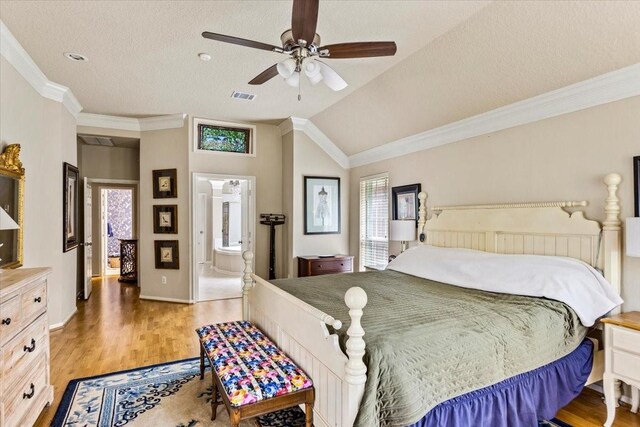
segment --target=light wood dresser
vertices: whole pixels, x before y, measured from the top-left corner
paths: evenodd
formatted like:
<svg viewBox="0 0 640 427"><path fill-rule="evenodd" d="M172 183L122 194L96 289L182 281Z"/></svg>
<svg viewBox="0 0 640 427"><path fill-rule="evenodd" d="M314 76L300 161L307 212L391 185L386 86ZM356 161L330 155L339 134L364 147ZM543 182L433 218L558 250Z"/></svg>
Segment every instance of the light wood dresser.
<svg viewBox="0 0 640 427"><path fill-rule="evenodd" d="M53 401L53 388L50 383L49 365L50 361L49 338L49 329L47 311L48 300L47 277L51 268L20 268L0 272L0 427L32 426L44 407Z"/></svg>
<svg viewBox="0 0 640 427"><path fill-rule="evenodd" d="M610 427L614 420L618 397L616 393L616 380L620 380L631 386L632 398L632 412L637 413L640 400L640 394L638 389L640 385L640 312L629 312L602 319L605 326L605 371L603 377L603 386L607 408L607 419L604 425Z"/></svg>

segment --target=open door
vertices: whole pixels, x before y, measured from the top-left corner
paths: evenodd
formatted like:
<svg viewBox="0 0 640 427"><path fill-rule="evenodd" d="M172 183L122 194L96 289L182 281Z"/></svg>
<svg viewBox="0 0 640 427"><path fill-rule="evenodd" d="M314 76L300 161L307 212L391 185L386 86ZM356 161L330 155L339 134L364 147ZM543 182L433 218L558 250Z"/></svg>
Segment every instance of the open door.
<svg viewBox="0 0 640 427"><path fill-rule="evenodd" d="M196 227L197 233L197 250L196 255L198 264L202 264L207 260L206 248L207 244L206 225L207 201L207 193L198 193L197 208L196 214L197 216Z"/></svg>
<svg viewBox="0 0 640 427"><path fill-rule="evenodd" d="M84 274L84 300L89 299L92 289L91 278L92 280L92 190L91 185L86 177L84 179L84 232L85 240L83 245L84 247L84 266L83 270Z"/></svg>

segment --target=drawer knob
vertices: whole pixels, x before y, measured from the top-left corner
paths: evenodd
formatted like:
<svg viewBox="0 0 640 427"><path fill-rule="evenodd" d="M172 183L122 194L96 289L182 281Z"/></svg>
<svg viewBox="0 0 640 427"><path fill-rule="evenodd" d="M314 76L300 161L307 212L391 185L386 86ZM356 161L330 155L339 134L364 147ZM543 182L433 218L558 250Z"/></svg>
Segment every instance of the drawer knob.
<svg viewBox="0 0 640 427"><path fill-rule="evenodd" d="M2 319L2 325L10 325L11 323L11 318L4 318L6 319Z"/></svg>
<svg viewBox="0 0 640 427"><path fill-rule="evenodd" d="M41 297L36 297L35 299L34 297L34 302L39 303L43 300L42 299Z"/></svg>
<svg viewBox="0 0 640 427"><path fill-rule="evenodd" d="M35 339L32 338L31 340L31 344L30 346L26 346L26 344L23 348L23 351L30 353L34 351L36 347L36 343Z"/></svg>
<svg viewBox="0 0 640 427"><path fill-rule="evenodd" d="M34 396L35 392L35 387L33 383L31 383L30 386L30 392L28 393L23 393L23 399L30 399Z"/></svg>

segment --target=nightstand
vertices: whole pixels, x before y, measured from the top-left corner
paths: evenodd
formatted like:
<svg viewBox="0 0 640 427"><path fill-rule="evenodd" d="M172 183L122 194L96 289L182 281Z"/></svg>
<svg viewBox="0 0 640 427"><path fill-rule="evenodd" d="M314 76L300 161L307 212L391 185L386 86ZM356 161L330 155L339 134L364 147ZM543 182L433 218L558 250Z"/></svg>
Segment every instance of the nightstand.
<svg viewBox="0 0 640 427"><path fill-rule="evenodd" d="M298 277L316 276L318 275L353 272L353 256L345 255L336 255L331 257L309 256L302 256L298 257Z"/></svg>
<svg viewBox="0 0 640 427"><path fill-rule="evenodd" d="M631 412L637 413L640 399L640 393L638 389L640 385L640 312L629 312L606 318L601 320L605 325L605 371L603 377L603 385L607 410L607 419L604 426L610 427L614 420L617 403L616 388L616 380L619 380L631 386L632 390L632 405Z"/></svg>

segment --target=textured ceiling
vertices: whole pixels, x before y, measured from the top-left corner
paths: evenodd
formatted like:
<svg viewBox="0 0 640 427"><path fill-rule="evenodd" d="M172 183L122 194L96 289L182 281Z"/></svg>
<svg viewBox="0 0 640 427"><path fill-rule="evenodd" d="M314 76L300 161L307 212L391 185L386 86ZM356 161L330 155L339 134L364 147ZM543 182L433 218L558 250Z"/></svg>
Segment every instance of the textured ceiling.
<svg viewBox="0 0 640 427"><path fill-rule="evenodd" d="M310 117L330 106L482 9L489 2L420 1L320 1L318 29L324 44L353 41L396 40L399 50L396 57L330 61L332 65L351 86L340 92L333 92L322 84L312 87L303 83L303 101L297 102L297 90L288 86L278 77L260 87L247 85L250 79L285 56L206 40L199 35L206 30L278 45L280 33L290 27L291 1L4 1L0 3L0 17L51 81L70 87L87 112L137 117L151 115L183 113L226 120L247 121L279 121L289 116ZM253 103L229 98L234 89L259 95ZM73 63L62 56L65 51L82 53L90 59L85 63ZM211 62L201 62L196 55L205 51L214 57Z"/></svg>
<svg viewBox="0 0 640 427"><path fill-rule="evenodd" d="M640 62L640 1L580 2L558 1L510 2L502 1L490 4L465 22L443 35L353 93L310 119L334 142L349 155L547 92Z"/></svg>

